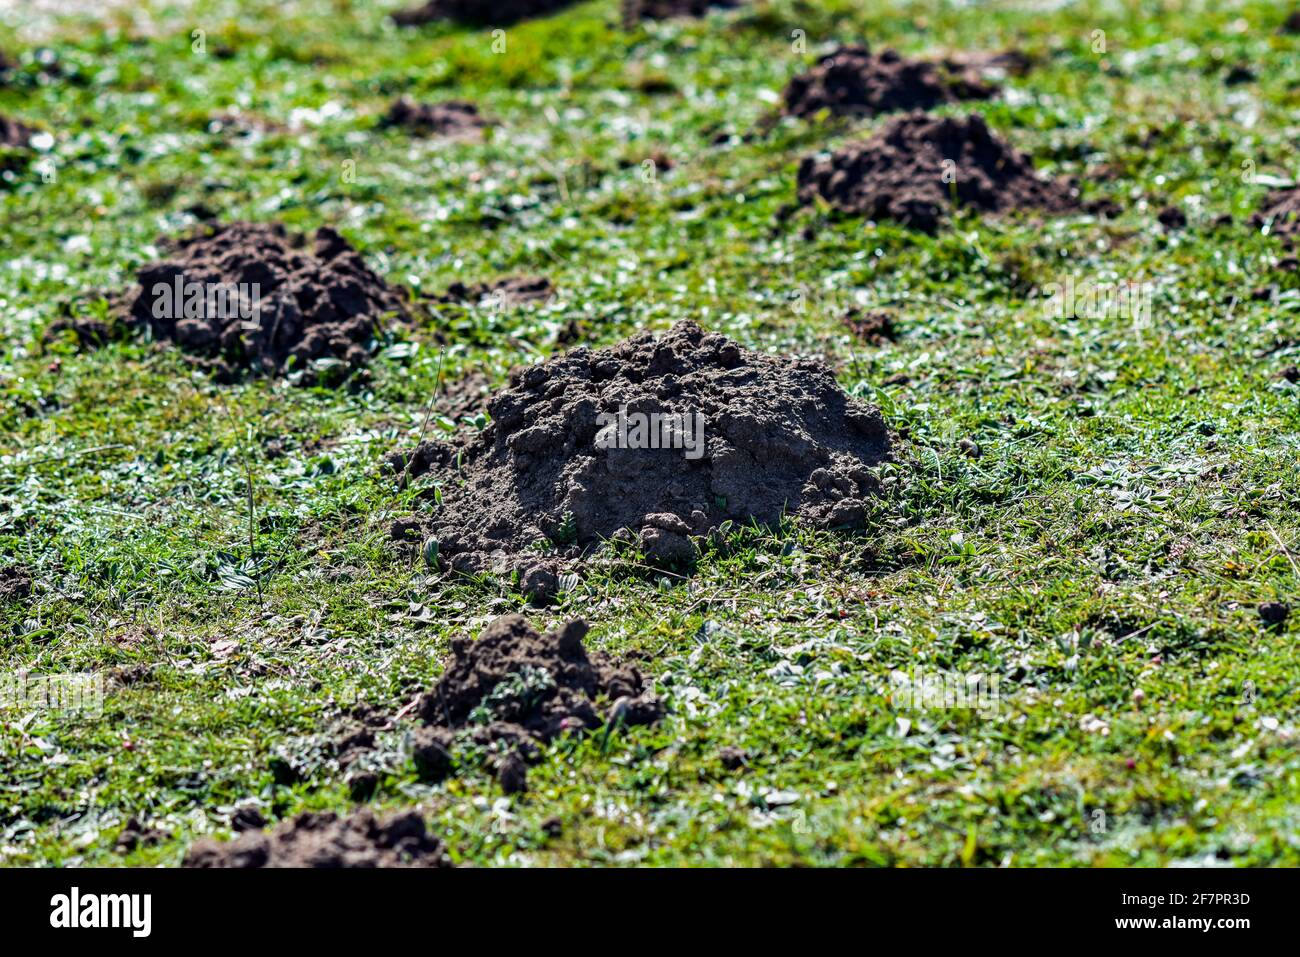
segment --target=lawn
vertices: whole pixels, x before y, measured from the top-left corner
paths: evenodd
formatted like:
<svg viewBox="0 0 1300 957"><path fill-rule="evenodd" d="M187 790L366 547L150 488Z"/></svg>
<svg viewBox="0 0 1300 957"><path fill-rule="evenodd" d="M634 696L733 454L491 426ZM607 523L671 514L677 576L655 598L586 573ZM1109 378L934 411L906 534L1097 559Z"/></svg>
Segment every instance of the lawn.
<svg viewBox="0 0 1300 957"><path fill-rule="evenodd" d="M31 597L0 604L0 653L6 673L102 675L102 714L0 708L0 864L177 865L196 837L229 835L235 810L255 808L269 825L305 810L352 810L357 790L326 748L359 702L395 715L441 675L451 643L516 610L540 627L586 618L589 647L635 655L669 709L656 725L560 737L530 772L528 793L507 796L484 765L424 784L411 763L409 719L380 733L367 803L379 812L418 807L458 864L513 866L666 865L1106 866L1300 864L1300 655L1295 617L1269 628L1260 604L1295 602L1300 585L1300 387L1283 373L1300 357L1300 278L1291 249L1250 222L1268 190L1300 175L1300 37L1277 33L1289 5L1261 2L1100 4L773 2L625 29L615 0L595 0L494 32L447 24L400 30L384 17L401 2L158 0L64 16L0 10L0 47L20 62L0 89L0 112L50 134L0 182L0 563L31 574ZM846 391L878 406L897 437L881 500L861 533L742 527L690 572L641 572L599 557L549 606L530 605L508 581L460 576L394 551L389 526L425 504L382 471L383 456L434 431L474 430L482 423L425 417L434 389L480 371L501 387L511 370L580 343L600 347L687 318L756 350L826 359ZM172 236L210 217L338 228L388 281L422 291L522 272L550 277L560 294L542 306L436 309L386 341L366 375L333 390L262 378L221 385L168 346L125 333L97 350L45 330L62 315L98 315ZM1117 203L1118 216L959 215L936 235L795 206L799 160L868 135L888 119L777 118L784 84L838 42L862 42L922 57L1017 47L1035 60L997 99L936 110L978 114L1047 172L1077 180L1084 200ZM377 124L396 95L472 101L497 122L481 142L415 138ZM997 676L994 708L916 707L899 698L895 672ZM1043 290L1066 283L1142 283L1151 307L1138 317L1056 315ZM892 316L894 341L861 343L841 321L852 304ZM133 817L156 839L118 844ZM1174 205L1188 224L1168 229L1157 215Z"/></svg>

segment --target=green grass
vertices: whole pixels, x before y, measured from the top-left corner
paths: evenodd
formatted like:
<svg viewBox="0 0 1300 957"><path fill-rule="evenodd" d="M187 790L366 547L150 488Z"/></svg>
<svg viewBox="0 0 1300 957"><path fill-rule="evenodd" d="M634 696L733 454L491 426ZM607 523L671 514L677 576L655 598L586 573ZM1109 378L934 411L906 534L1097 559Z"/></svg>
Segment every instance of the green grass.
<svg viewBox="0 0 1300 957"><path fill-rule="evenodd" d="M507 799L483 770L432 787L418 783L400 729L386 738L376 808L421 805L459 861L478 864L1153 865L1211 860L1244 865L1300 864L1300 654L1294 617L1280 633L1262 628L1257 603L1297 598L1300 392L1275 375L1300 355L1300 279L1279 265L1287 250L1246 223L1274 177L1294 177L1300 41L1274 34L1286 8L1266 3L1082 5L1023 13L995 4L772 2L732 14L623 32L612 0L509 28L503 55L485 30L394 31L373 3L200 2L159 16L149 34L67 21L48 27L64 76L42 83L30 62L0 95L0 109L54 134L43 160L0 187L6 255L0 275L0 562L27 565L38 583L30 605L0 606L0 651L7 671L105 673L111 682L102 717L0 711L0 861L9 864L176 864L195 836L221 831L232 804L253 798L272 821L306 809L351 807L347 782L326 760L300 785L274 784L274 755L322 741L356 700L395 711L437 678L450 640L524 604L505 583L455 581L393 558L387 528L412 502L379 477L380 457L417 437L445 339L444 377L479 368L501 382L512 365L550 354L562 326L579 318L594 345L690 317L753 348L822 355L906 437L873 528L861 537L745 532L689 579L631 577L598 563L535 624L585 615L593 647L641 652L672 712L659 726L558 741L530 776L530 793ZM135 340L82 354L41 334L76 293L122 288L199 203L225 217L337 225L389 279L427 289L524 270L549 275L563 294L539 310L449 313L410 331L411 349L377 361L364 388L331 392L262 381L224 388L190 372L173 351ZM792 199L799 158L867 133L879 122L788 122L751 139L785 82L827 42L863 39L918 55L1019 45L1044 59L1001 100L971 106L1045 168L1125 207L1118 220L964 217L934 239L889 225L773 218ZM412 140L373 126L396 94L473 99L502 125L482 144ZM1049 318L1035 290L1072 275L1079 281L1130 278L1155 285L1152 321ZM914 668L1001 676L998 712L903 708L890 697L890 672ZM838 319L853 297L894 312L900 340L878 349L851 344ZM113 843L131 815L164 829L164 842L122 855ZM257 513L255 565L248 544L243 454L252 467ZM1168 234L1154 214L1171 202L1189 212L1188 229ZM208 122L238 106L253 132L241 138ZM647 184L640 163L662 151L675 165ZM747 767L726 771L717 755L727 745L747 749ZM1253 63L1256 81L1225 87L1228 67ZM8 22L0 48L30 52ZM806 31L808 53L791 52L792 31Z"/></svg>

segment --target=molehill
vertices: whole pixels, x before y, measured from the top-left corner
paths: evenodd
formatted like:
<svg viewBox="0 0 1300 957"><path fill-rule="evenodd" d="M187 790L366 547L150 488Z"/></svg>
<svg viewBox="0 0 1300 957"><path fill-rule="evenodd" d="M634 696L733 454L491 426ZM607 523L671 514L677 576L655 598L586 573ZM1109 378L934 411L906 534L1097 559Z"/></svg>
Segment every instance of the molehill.
<svg viewBox="0 0 1300 957"><path fill-rule="evenodd" d="M491 750L498 778L507 794L526 790L526 767L541 757L540 746L566 731L592 730L607 724L651 724L662 716L664 708L636 666L601 652L587 652L583 642L589 627L579 619L548 633L538 633L520 615L508 615L491 622L474 642L459 638L452 643L453 658L436 685L419 699L416 712L424 725L412 737L416 765L425 780L440 780L453 770L455 750L462 742Z"/></svg>
<svg viewBox="0 0 1300 957"><path fill-rule="evenodd" d="M798 198L807 205L822 201L838 212L877 220L892 219L924 232L935 233L955 204L994 214L1030 209L1062 214L1080 208L1076 190L1067 183L1040 177L1028 157L991 132L982 117L974 113L965 118L939 118L920 111L895 118L868 140L851 143L828 155L812 155L803 159L798 172Z"/></svg>
<svg viewBox="0 0 1300 957"><path fill-rule="evenodd" d="M403 812L381 821L367 808L341 817L333 812L307 812L282 823L270 832L246 831L230 841L218 841L206 838L196 841L187 852L182 866L193 868L357 868L450 866L442 841L427 833L423 818L414 811Z"/></svg>
<svg viewBox="0 0 1300 957"><path fill-rule="evenodd" d="M399 97L391 105L381 122L380 126L400 128L417 135L434 136L452 139L479 139L490 124L479 112L476 105L467 101L451 100L433 103L419 103L407 97Z"/></svg>
<svg viewBox="0 0 1300 957"><path fill-rule="evenodd" d="M787 115L809 117L825 109L835 115L872 116L887 112L924 109L961 100L990 98L998 91L982 81L973 69L949 70L934 63L906 58L890 48L875 54L865 45L844 46L824 57L807 72L793 78L784 91L784 110Z"/></svg>
<svg viewBox="0 0 1300 957"><path fill-rule="evenodd" d="M377 337L390 320L408 318L404 294L370 270L361 256L340 234L327 227L317 230L309 248L307 237L288 232L282 224L237 223L214 227L175 242L162 241L172 254L165 260L143 267L137 274L138 289L128 297L130 322L148 328L158 338L174 341L200 366L211 370L223 381L233 381L240 373L289 374L307 384L335 384L368 362Z"/></svg>
<svg viewBox="0 0 1300 957"><path fill-rule="evenodd" d="M882 488L872 468L890 458L890 436L879 410L847 396L820 361L755 353L684 320L659 339L646 332L599 351L580 347L529 368L487 404L491 421L481 432L455 443L425 441L416 450L391 454L388 466L408 479L422 476L439 490L426 492L428 512L396 522L392 537L414 548L423 544L426 558L464 572L518 573L522 591L543 597L554 589L558 565L584 556L610 538L620 547L638 545L647 560L660 565L688 565L696 558L698 538L719 535L726 522L777 525L785 515L821 528L862 527L870 501Z"/></svg>

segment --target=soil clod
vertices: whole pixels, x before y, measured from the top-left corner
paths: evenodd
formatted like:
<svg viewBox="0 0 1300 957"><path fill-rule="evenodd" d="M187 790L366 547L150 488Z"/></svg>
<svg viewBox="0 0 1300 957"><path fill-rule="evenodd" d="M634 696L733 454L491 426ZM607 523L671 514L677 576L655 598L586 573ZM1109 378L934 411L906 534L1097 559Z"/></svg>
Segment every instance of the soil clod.
<svg viewBox="0 0 1300 957"><path fill-rule="evenodd" d="M1163 208L1157 213L1157 219L1165 229L1171 231L1183 229L1188 225L1187 215L1177 206L1171 205Z"/></svg>
<svg viewBox="0 0 1300 957"><path fill-rule="evenodd" d="M555 289L548 278L535 276L513 276L496 280L466 284L458 281L453 283L442 293L431 297L431 301L443 304L456 304L502 308L535 303L543 303L554 297Z"/></svg>
<svg viewBox="0 0 1300 957"><path fill-rule="evenodd" d="M954 204L996 214L1031 208L1059 214L1079 208L1075 189L1062 182L1041 178L1028 158L991 132L982 117L974 113L965 118L940 118L916 111L891 121L871 139L846 145L829 156L815 155L804 158L798 173L798 198L807 205L820 200L842 214L896 220L923 232L934 233Z"/></svg>
<svg viewBox="0 0 1300 957"><path fill-rule="evenodd" d="M381 126L401 128L417 135L434 136L456 139L479 139L490 124L479 112L475 104L465 101L451 100L434 103L419 103L407 97L401 97L394 101L381 122Z"/></svg>
<svg viewBox="0 0 1300 957"><path fill-rule="evenodd" d="M31 149L31 138L35 135L35 130L19 121L4 115L0 113L0 149L19 151ZM0 163L0 168L4 168L10 164Z"/></svg>
<svg viewBox="0 0 1300 957"><path fill-rule="evenodd" d="M625 24L631 25L642 20L656 20L680 17L702 17L712 8L729 9L741 6L746 0L623 0L623 16Z"/></svg>
<svg viewBox="0 0 1300 957"><path fill-rule="evenodd" d="M867 345L878 346L895 341L896 331L892 316L889 312L881 310L866 311L853 307L848 310L842 318L842 322L857 339Z"/></svg>
<svg viewBox="0 0 1300 957"><path fill-rule="evenodd" d="M391 17L398 26L418 26L442 20L451 20L472 25L505 25L555 12L572 4L575 0L489 0L430 0L422 5L394 13Z"/></svg>
<svg viewBox="0 0 1300 957"><path fill-rule="evenodd" d="M114 846L119 853L130 853L141 847L155 846L168 837L166 832L158 828L144 825L138 817L132 816L123 827L118 836Z"/></svg>
<svg viewBox="0 0 1300 957"><path fill-rule="evenodd" d="M33 583L30 573L24 568L14 565L0 567L0 605L26 601L32 594Z"/></svg>
<svg viewBox="0 0 1300 957"><path fill-rule="evenodd" d="M1271 235L1287 238L1294 238L1300 236L1300 186L1271 191L1265 198L1258 211L1252 219L1252 225L1258 229L1267 229Z"/></svg>
<svg viewBox="0 0 1300 957"><path fill-rule="evenodd" d="M245 831L230 841L222 842L205 838L195 842L184 858L184 866L194 868L354 868L451 866L442 842L428 833L422 816L413 811L403 812L381 821L367 808L348 816L340 816L332 812L308 812L282 823L271 831Z"/></svg>
<svg viewBox="0 0 1300 957"><path fill-rule="evenodd" d="M792 79L784 92L785 111L787 115L810 117L825 109L835 115L872 116L887 112L921 110L962 100L991 98L997 90L983 82L973 70L949 71L936 63L906 58L890 48L874 54L864 45L841 47L823 58L808 72Z"/></svg>
<svg viewBox="0 0 1300 957"><path fill-rule="evenodd" d="M1268 628L1280 631L1290 616L1290 608L1286 603L1277 601L1263 602L1258 607L1258 613L1263 624Z"/></svg>
<svg viewBox="0 0 1300 957"><path fill-rule="evenodd" d="M747 764L749 756L745 749L729 745L723 747L718 753L718 759L723 768L733 771L738 770Z"/></svg>

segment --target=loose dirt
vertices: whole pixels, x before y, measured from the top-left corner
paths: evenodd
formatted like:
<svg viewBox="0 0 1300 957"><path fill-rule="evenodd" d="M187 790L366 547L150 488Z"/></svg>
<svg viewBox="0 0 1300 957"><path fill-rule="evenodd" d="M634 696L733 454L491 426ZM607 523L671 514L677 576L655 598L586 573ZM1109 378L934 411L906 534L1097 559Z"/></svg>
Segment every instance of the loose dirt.
<svg viewBox="0 0 1300 957"><path fill-rule="evenodd" d="M1252 218L1252 225L1258 229L1268 228L1270 235L1291 239L1300 236L1300 186L1284 189L1276 190L1267 195L1259 210Z"/></svg>
<svg viewBox="0 0 1300 957"><path fill-rule="evenodd" d="M138 288L130 299L129 321L150 329L155 336L176 342L199 366L212 370L221 381L232 381L242 373L291 376L305 384L336 384L368 362L376 339L390 320L408 318L404 294L371 271L359 253L338 233L327 227L318 229L309 247L306 237L290 233L280 224L235 223L211 228L171 244L171 258L143 267L137 275ZM206 293L201 303L185 298L183 312L171 294L177 284L201 284ZM210 290L219 289L236 293L227 300L216 300Z"/></svg>
<svg viewBox="0 0 1300 957"><path fill-rule="evenodd" d="M545 15L571 5L575 0L486 0L431 0L423 5L394 13L391 18L400 26L418 26L441 20L451 20L474 25L506 25L522 20Z"/></svg>
<svg viewBox="0 0 1300 957"><path fill-rule="evenodd" d="M457 304L475 306L502 307L544 303L554 297L555 289L548 278L535 276L514 276L491 281L467 284L462 282L454 282L442 293L430 297L430 301L443 304Z"/></svg>
<svg viewBox="0 0 1300 957"><path fill-rule="evenodd" d="M380 125L384 127L396 127L418 135L464 140L481 139L490 122L482 116L474 104L466 101L451 100L434 103L419 103L407 97L401 97L393 102Z"/></svg>
<svg viewBox="0 0 1300 957"><path fill-rule="evenodd" d="M207 838L196 841L186 854L183 866L193 868L358 868L451 866L442 842L428 833L422 817L414 811L403 812L381 821L367 808L347 816L340 816L332 812L310 812L301 814L269 831L247 831L226 843Z"/></svg>
<svg viewBox="0 0 1300 957"><path fill-rule="evenodd" d="M506 615L490 623L475 642L460 638L452 643L453 658L434 688L420 697L415 711L426 726L414 734L415 762L425 780L438 780L450 773L458 741L492 750L498 777L507 793L525 790L527 765L540 757L539 746L566 731L592 730L614 722L632 725L653 723L663 715L664 707L636 666L600 652L588 652L583 643L589 627L579 619L548 633L537 633L521 615Z"/></svg>
<svg viewBox="0 0 1300 957"><path fill-rule="evenodd" d="M888 112L927 109L943 104L972 99L988 99L998 91L986 83L971 69L951 70L934 63L906 58L890 48L874 54L864 45L842 47L824 57L809 71L792 79L784 92L784 111L787 115L809 117L825 110L835 115L872 116Z"/></svg>
<svg viewBox="0 0 1300 957"><path fill-rule="evenodd" d="M892 315L884 310L864 311L855 307L848 310L842 318L842 322L855 338L867 345L878 346L895 340L896 333Z"/></svg>
<svg viewBox="0 0 1300 957"><path fill-rule="evenodd" d="M817 361L751 352L686 320L658 339L646 332L602 350L579 347L521 372L515 384L489 401L490 425L459 443L424 442L415 451L390 455L389 467L438 483L441 503L424 516L399 520L393 527L393 539L414 546L433 538L439 562L463 572L518 573L522 591L542 598L553 588L559 562L579 558L612 537L621 546L637 544L648 561L662 565L689 565L697 555L696 538L718 534L724 522L778 524L787 515L821 528L862 527L869 502L882 491L872 468L889 458L890 438L879 411L844 394L827 367Z"/></svg>
<svg viewBox="0 0 1300 957"><path fill-rule="evenodd" d="M0 114L0 148L13 149L24 149L29 148L31 139L35 131L21 122Z"/></svg>
<svg viewBox="0 0 1300 957"><path fill-rule="evenodd" d="M31 595L33 585L31 575L25 568L14 565L0 567L0 605L26 601Z"/></svg>
<svg viewBox="0 0 1300 957"><path fill-rule="evenodd" d="M434 404L435 411L440 415L458 422L466 417L472 417L487 410L487 405L492 396L491 381L487 375L478 371L473 371L455 380L444 384Z"/></svg>
<svg viewBox="0 0 1300 957"><path fill-rule="evenodd" d="M939 118L919 111L894 119L870 139L849 144L831 154L805 157L798 170L798 195L801 203L812 204L820 200L842 214L897 220L919 231L934 233L955 204L995 214L1030 208L1059 214L1079 208L1076 189L1066 183L1040 178L1028 157L992 133L977 113L964 118Z"/></svg>
<svg viewBox="0 0 1300 957"><path fill-rule="evenodd" d="M742 6L746 0L623 0L623 15L625 23L631 24L641 20L654 20L681 17L702 17L712 8L729 9Z"/></svg>

